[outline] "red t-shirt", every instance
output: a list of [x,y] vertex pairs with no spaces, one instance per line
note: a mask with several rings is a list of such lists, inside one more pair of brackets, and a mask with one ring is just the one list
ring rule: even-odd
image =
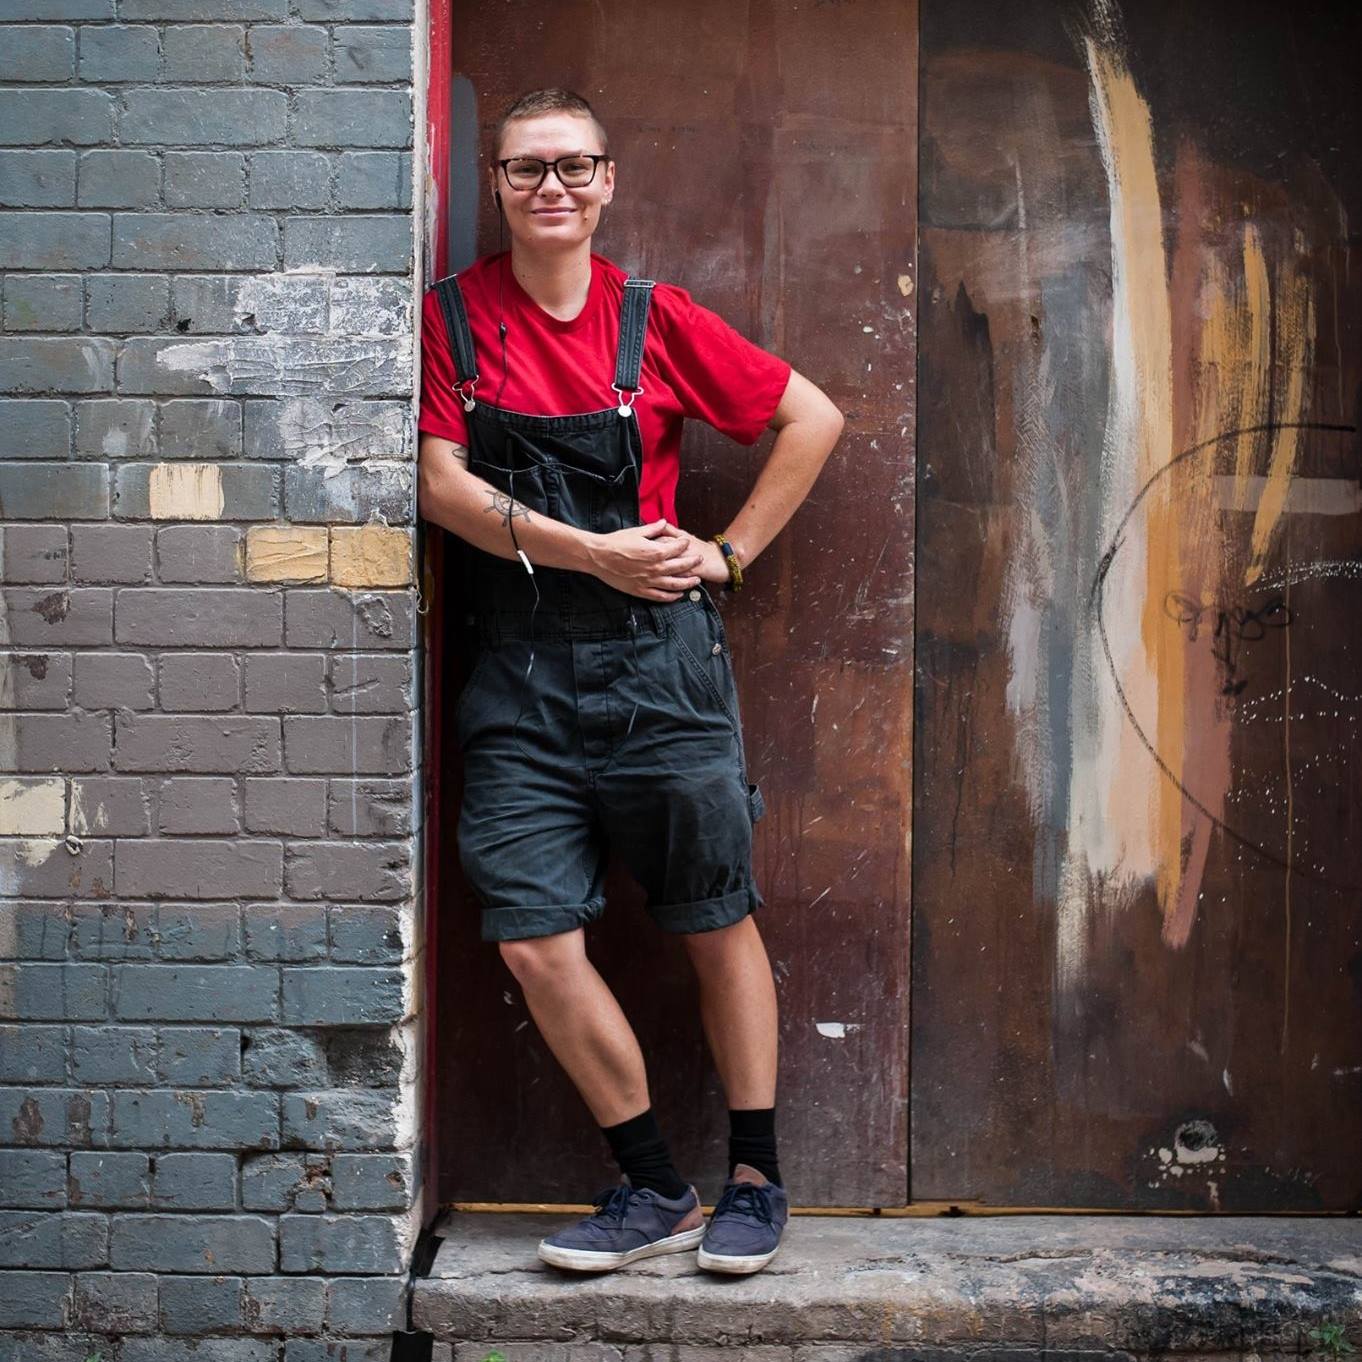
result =
[[[684,289],[660,282],[653,291],[638,395],[633,405],[642,440],[643,466],[640,488],[640,517],[643,524],[664,517],[674,523],[683,418],[697,417],[743,445],[753,444],[767,426],[787,385],[792,366],[744,338],[719,316],[694,302]],[[584,413],[614,406],[619,401],[612,389],[625,271],[594,253],[587,301],[579,316],[565,322],[544,311],[517,282],[507,257],[503,275],[507,370],[503,386],[500,339],[502,255],[486,256],[458,276],[472,331],[479,371],[476,398],[514,411],[551,416]],[[453,389],[454,369],[442,311],[433,289],[424,296],[422,330],[422,388],[418,430],[467,445],[463,404]]]

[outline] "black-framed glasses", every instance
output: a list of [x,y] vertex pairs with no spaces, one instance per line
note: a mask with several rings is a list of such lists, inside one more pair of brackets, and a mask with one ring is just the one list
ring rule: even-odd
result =
[[498,164],[511,187],[520,190],[536,190],[542,185],[551,167],[562,186],[569,188],[581,188],[593,183],[599,163],[612,159],[606,154],[577,153],[560,157],[550,161],[532,157],[515,157],[498,160]]

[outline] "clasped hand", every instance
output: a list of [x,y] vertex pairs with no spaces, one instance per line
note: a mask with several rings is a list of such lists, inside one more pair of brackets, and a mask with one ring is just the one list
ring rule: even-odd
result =
[[729,575],[720,549],[712,541],[701,540],[663,519],[647,524],[592,537],[589,549],[592,573],[607,584],[626,593],[655,601],[673,601],[700,582],[725,583]]

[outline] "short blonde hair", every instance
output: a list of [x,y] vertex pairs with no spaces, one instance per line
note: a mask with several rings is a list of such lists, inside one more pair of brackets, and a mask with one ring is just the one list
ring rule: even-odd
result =
[[584,117],[590,120],[599,135],[603,154],[609,155],[608,141],[603,125],[586,99],[572,91],[554,87],[526,92],[518,97],[503,114],[496,127],[493,140],[494,154],[499,157],[505,132],[511,123],[545,114],[562,112]]

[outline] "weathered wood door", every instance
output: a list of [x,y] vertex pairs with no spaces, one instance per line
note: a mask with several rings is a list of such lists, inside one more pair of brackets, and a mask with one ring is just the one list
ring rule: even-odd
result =
[[[487,4],[454,0],[450,33],[456,88],[450,134],[456,220],[478,193],[476,248],[496,249],[497,229],[479,174],[492,124],[524,89],[566,84],[598,107],[618,161],[617,194],[596,247],[634,272],[676,283],[822,385],[850,417],[842,445],[807,506],[755,567],[749,588],[723,603],[739,675],[750,769],[763,788],[769,813],[757,828],[756,866],[766,903],[759,919],[776,972],[782,1007],[780,1121],[783,1168],[800,1204],[903,1204],[907,1194],[907,1049],[912,628],[916,8],[902,0],[786,3],[697,0],[640,7],[615,0]],[[438,824],[427,831],[440,839],[435,1127],[442,1200],[578,1201],[612,1176],[599,1131],[543,1044],[495,947],[477,940],[477,911],[460,884],[453,834],[458,795],[457,753],[444,751]],[[650,927],[632,884],[616,875],[606,918],[588,930],[588,948],[634,1024],[648,1057],[653,1099],[684,1173],[714,1195],[723,1173],[726,1109],[702,1036],[693,981],[681,946]],[[708,535],[736,511],[770,444],[747,452],[700,428],[687,436],[679,513],[685,526]],[[458,683],[457,658],[444,675],[448,694]]]
[[1362,971],[1358,905],[1362,879],[1362,683],[1359,672],[1362,517],[1357,426],[1362,358],[1362,178],[1357,157],[1362,110],[1347,60],[1362,38],[1356,7],[1162,3],[1094,4],[1087,22],[1049,0],[925,0],[922,32],[918,647],[912,1105],[913,1195],[997,1204],[1258,1211],[1358,1208],[1362,1201]]

